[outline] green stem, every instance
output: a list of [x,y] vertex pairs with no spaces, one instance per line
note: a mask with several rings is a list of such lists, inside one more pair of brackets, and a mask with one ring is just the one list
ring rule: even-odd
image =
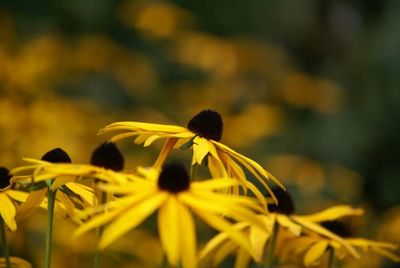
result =
[[266,256],[265,261],[264,268],[272,268],[274,264],[274,255],[277,237],[278,236],[279,224],[278,225],[275,221],[274,225],[270,239],[268,244]]
[[0,217],[0,224],[1,240],[3,251],[4,256],[6,263],[6,267],[9,268],[11,267],[9,252],[9,250],[7,241],[6,236],[6,227],[4,223],[4,221],[2,217]]
[[46,231],[45,252],[45,268],[50,268],[51,264],[51,252],[52,246],[51,248],[52,240],[53,222],[54,208],[56,197],[56,190],[52,191],[49,186],[48,193],[48,210],[47,227]]
[[[101,256],[101,252],[96,246],[96,249],[94,259],[94,268],[99,268],[100,266]],[[97,228],[97,244],[101,238],[102,235],[104,231],[104,227],[102,224],[101,226]],[[103,192],[101,194],[99,205],[101,205],[105,203],[106,201],[106,194],[107,193]]]
[[190,174],[191,172],[190,177],[192,181],[196,178],[198,173],[198,169],[199,165],[196,163],[191,166]]
[[328,250],[329,255],[328,260],[328,266],[326,267],[331,268],[335,267],[333,266],[334,260],[334,254],[335,256],[334,248],[330,246]]

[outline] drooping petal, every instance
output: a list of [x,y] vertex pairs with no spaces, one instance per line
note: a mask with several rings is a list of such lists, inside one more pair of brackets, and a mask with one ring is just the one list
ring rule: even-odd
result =
[[168,138],[165,142],[157,159],[153,166],[155,170],[161,169],[164,163],[170,153],[173,149],[178,140],[179,139],[173,138]]
[[179,202],[177,202],[178,216],[177,221],[179,225],[179,229],[181,233],[180,238],[180,253],[182,261],[183,268],[188,268],[197,267],[197,260],[196,235],[195,228],[193,218],[191,214],[187,208]]
[[[223,243],[229,238],[228,234],[224,232],[220,232],[209,241],[207,243],[205,247],[200,251],[199,255],[199,259],[207,259],[210,253],[217,249]],[[249,223],[241,222],[234,225],[233,228],[237,230],[242,230],[247,227],[249,227]]]
[[219,267],[221,262],[230,254],[235,253],[233,252],[239,248],[239,247],[237,243],[234,241],[230,240],[228,241],[227,241],[218,248],[215,253],[213,257],[212,264],[213,264],[212,267]]
[[11,231],[15,231],[17,228],[15,219],[16,209],[14,205],[8,196],[3,192],[4,193],[0,193],[0,214],[3,219],[5,223]]
[[161,192],[163,193],[156,193],[148,198],[144,201],[140,202],[129,208],[119,217],[105,228],[103,235],[100,241],[98,247],[103,250],[106,247],[116,239],[125,233],[134,228],[142,222],[151,214],[165,201],[167,197],[167,193]]
[[70,190],[78,195],[87,203],[92,206],[93,206],[94,194],[93,189],[89,187],[79,183],[74,182],[70,182],[65,185],[70,189]]
[[376,253],[393,261],[399,263],[400,261],[400,256],[386,249],[378,247],[372,247],[371,250],[372,251]]
[[179,250],[180,246],[180,241],[179,237],[181,230],[179,230],[178,222],[179,220],[178,215],[177,201],[175,196],[169,196],[162,206],[160,208],[158,214],[158,226],[159,234],[162,246],[167,256],[169,263],[175,266],[177,265],[179,260],[180,254]]
[[244,250],[239,248],[236,257],[235,264],[234,268],[244,268],[248,267],[249,263],[251,259],[251,256]]
[[278,213],[277,218],[277,220],[280,225],[287,228],[296,236],[300,236],[301,232],[301,226],[296,223],[292,221],[291,221],[289,217],[285,215],[279,215]]
[[253,226],[250,227],[249,234],[250,241],[253,248],[255,252],[255,261],[257,262],[261,262],[264,252],[265,246],[269,237],[270,237],[271,232],[268,232],[253,225]]
[[318,233],[326,237],[336,241],[346,248],[349,252],[352,255],[356,258],[359,258],[360,256],[352,246],[342,238],[330,231],[315,223],[306,220],[300,217],[293,215],[292,214],[291,218],[297,222],[305,227]]
[[328,241],[326,240],[321,240],[311,246],[305,255],[303,261],[304,265],[308,267],[309,266],[316,262],[323,254],[327,248],[328,246]]
[[214,228],[222,232],[226,232],[228,236],[232,238],[238,245],[238,246],[242,247],[246,250],[254,257],[254,253],[249,241],[242,233],[237,230],[227,221],[222,218],[223,217],[213,215],[197,209],[193,209],[193,212],[209,225]]
[[329,208],[317,213],[306,215],[304,215],[298,216],[313,222],[331,221],[348,216],[359,216],[363,214],[363,210],[346,205],[339,205]]
[[18,220],[26,218],[33,214],[39,206],[43,206],[47,208],[47,204],[46,206],[43,205],[45,205],[43,201],[47,194],[48,190],[48,188],[47,187],[36,191],[34,191],[30,193],[25,202],[21,204],[18,208],[16,217]]
[[235,219],[239,221],[245,221],[250,222],[262,228],[266,228],[260,220],[256,215],[256,214],[247,209],[240,206],[236,205],[231,201],[235,200],[228,196],[224,197],[220,197],[216,195],[212,195],[211,193],[204,194],[196,193],[197,197],[195,195],[183,194],[180,195],[182,201],[186,203],[191,207],[195,208],[199,210],[208,211],[222,215],[226,215]]
[[196,137],[193,142],[193,154],[192,165],[197,164],[201,165],[204,158],[209,152],[208,141],[207,139],[199,137]]

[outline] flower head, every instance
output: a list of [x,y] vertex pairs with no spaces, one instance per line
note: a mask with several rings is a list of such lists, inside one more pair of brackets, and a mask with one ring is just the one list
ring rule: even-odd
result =
[[99,243],[99,248],[105,248],[119,237],[137,226],[158,209],[158,229],[162,245],[171,264],[176,266],[181,259],[183,267],[196,267],[196,241],[195,228],[192,213],[199,217],[209,225],[217,230],[224,231],[251,254],[253,253],[249,243],[242,234],[233,228],[231,222],[220,216],[224,216],[237,221],[249,221],[260,228],[264,228],[263,223],[255,216],[254,211],[263,211],[253,200],[246,197],[233,196],[215,191],[237,184],[237,181],[225,178],[194,182],[190,182],[188,174],[184,167],[178,164],[166,165],[162,170],[141,168],[137,170],[141,175],[136,180],[120,184],[110,183],[98,185],[103,191],[124,195],[113,203],[95,208],[86,210],[86,214],[93,217],[78,229],[74,235],[78,235],[106,224],[103,235]]
[[239,184],[231,187],[232,192],[238,194],[240,185],[245,192],[249,189],[253,192],[262,204],[266,207],[266,203],[265,199],[260,192],[251,182],[247,180],[243,167],[247,169],[259,181],[277,203],[276,198],[267,183],[270,179],[284,189],[282,183],[259,164],[253,160],[233,150],[227,146],[219,142],[222,137],[223,123],[222,118],[218,112],[209,109],[201,112],[193,117],[188,124],[188,128],[178,126],[155,124],[139,122],[119,122],[111,124],[100,130],[100,134],[117,131],[123,131],[110,139],[114,142],[129,137],[136,136],[135,141],[136,143],[148,146],[158,139],[167,139],[153,167],[160,169],[163,166],[166,159],[173,148],[193,148],[192,165],[201,165],[206,159],[208,169],[213,177],[230,177],[239,181]]
[[124,164],[124,159],[121,153],[118,149],[115,143],[109,142],[105,142],[100,145],[100,146],[96,148],[92,154],[90,162],[92,165],[107,168],[105,169],[110,169],[114,171],[119,171],[123,170]]

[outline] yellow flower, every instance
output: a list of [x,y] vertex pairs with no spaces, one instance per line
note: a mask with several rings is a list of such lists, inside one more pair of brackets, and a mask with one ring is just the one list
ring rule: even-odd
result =
[[[10,259],[11,266],[14,268],[32,268],[31,264],[28,262],[20,258],[11,256]],[[0,268],[4,268],[7,267],[5,258],[0,258]]]
[[[335,206],[314,214],[306,215],[294,215],[294,205],[289,194],[278,188],[273,190],[279,201],[278,205],[272,204],[268,206],[270,213],[263,215],[258,215],[259,219],[263,222],[266,228],[262,229],[248,222],[241,222],[235,225],[235,228],[239,230],[249,238],[254,252],[253,260],[257,262],[261,262],[268,242],[273,234],[274,226],[278,225],[277,242],[277,248],[286,246],[284,242],[287,237],[300,237],[304,232],[317,234],[323,237],[327,237],[348,251],[352,255],[358,257],[357,253],[350,244],[340,237],[327,229],[319,225],[318,222],[336,219],[352,215],[359,215],[363,211],[344,205]],[[202,262],[206,263],[211,260],[213,266],[218,266],[221,261],[230,254],[235,252],[236,258],[235,267],[247,267],[252,257],[235,242],[230,239],[225,233],[220,233],[208,242],[200,253],[199,257]]]
[[[320,263],[323,256],[328,250],[334,250],[334,255],[340,259],[350,256],[349,252],[342,247],[344,246],[331,238],[322,236],[315,233],[306,233],[303,237],[289,239],[285,241],[284,253],[287,257],[292,254],[299,255],[304,254],[303,263],[306,266],[310,266],[317,263]],[[396,262],[400,262],[400,255],[396,254],[394,251],[398,250],[398,246],[393,244],[361,238],[357,238],[349,237],[350,233],[342,222],[336,220],[334,221],[325,221],[321,223],[322,226],[334,233],[340,236],[351,246],[366,252],[372,252],[388,258]]]
[[[246,156],[242,155],[223,144],[219,142],[222,137],[223,123],[220,114],[211,110],[204,110],[192,118],[188,124],[187,128],[178,126],[146,123],[140,122],[119,122],[111,124],[100,130],[99,134],[115,131],[125,131],[114,136],[110,141],[117,141],[129,137],[136,136],[135,143],[144,145],[145,147],[150,145],[155,141],[159,139],[167,139],[158,158],[154,165],[155,168],[160,168],[173,148],[179,147],[184,148],[193,147],[192,165],[201,165],[206,159],[208,168],[213,177],[230,177],[238,180],[245,191],[249,188],[254,193],[261,203],[265,206],[265,201],[260,192],[253,184],[246,180],[246,176],[241,166],[245,167],[250,173],[252,173],[270,194],[276,202],[276,199],[266,181],[272,180],[282,188],[285,188],[280,181],[267,171],[259,164]],[[233,193],[239,193],[239,185],[232,187]]]
[[69,156],[61,149],[57,148],[48,152],[43,157],[44,160],[24,159],[32,165],[15,168],[10,173],[17,174],[24,171],[29,173],[22,176],[13,176],[12,181],[28,188],[32,190],[27,197],[24,203],[19,208],[16,216],[20,219],[28,217],[34,212],[36,208],[41,207],[47,208],[47,201],[46,197],[49,190],[56,192],[56,211],[65,211],[68,216],[75,221],[79,221],[76,208],[77,205],[83,208],[93,206],[94,195],[92,189],[82,184],[75,182],[79,177],[68,174],[64,174],[62,169],[64,165],[71,165]]
[[161,241],[164,250],[170,263],[176,266],[181,260],[183,267],[197,267],[196,246],[196,233],[192,213],[196,215],[212,227],[218,230],[226,232],[233,240],[252,253],[251,245],[246,238],[232,227],[231,222],[221,217],[222,215],[238,221],[248,221],[264,229],[263,225],[254,214],[254,210],[262,210],[254,201],[246,197],[227,195],[216,191],[239,183],[235,180],[224,178],[195,182],[191,182],[185,169],[181,165],[171,164],[163,168],[161,172],[157,169],[138,168],[139,173],[146,178],[138,177],[133,181],[123,184],[105,184],[98,186],[105,191],[125,195],[112,204],[86,210],[87,214],[94,217],[76,231],[75,236],[79,236],[87,231],[107,224],[98,246],[102,250],[116,239],[137,226],[158,209],[158,228]]
[[7,168],[1,167],[0,168],[0,214],[2,218],[7,226],[11,231],[15,231],[17,228],[15,217],[16,217],[17,208],[14,201],[20,202],[24,202],[27,198],[27,194],[22,192],[18,191],[12,189],[12,181],[10,181],[11,177]]

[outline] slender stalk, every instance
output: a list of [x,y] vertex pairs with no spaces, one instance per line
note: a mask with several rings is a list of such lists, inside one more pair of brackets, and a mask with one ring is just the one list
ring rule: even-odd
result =
[[330,246],[328,249],[329,256],[328,259],[328,266],[326,267],[330,268],[333,268],[334,258],[335,252],[333,251],[335,251],[333,247]]
[[279,226],[275,221],[274,226],[272,232],[267,248],[266,256],[265,259],[264,268],[272,268],[274,264],[274,255],[277,237],[278,235]]
[[197,177],[199,165],[196,163],[191,166],[190,174],[191,172],[190,177],[192,181]]
[[[94,268],[98,268],[100,267],[101,259],[101,252],[96,246],[96,249],[94,259]],[[104,231],[104,227],[103,225],[97,228],[97,242],[99,242]],[[106,201],[106,193],[104,192],[102,192],[100,198],[99,206],[100,205],[104,204]]]
[[6,237],[6,227],[4,221],[2,217],[0,217],[0,224],[1,240],[3,251],[4,257],[6,262],[6,266],[7,268],[11,268],[10,258],[8,245]]
[[56,196],[56,190],[52,191],[49,186],[48,193],[48,210],[47,227],[46,231],[45,252],[45,268],[50,268],[51,264],[51,252],[52,246],[51,248],[52,240],[53,222],[54,208]]

